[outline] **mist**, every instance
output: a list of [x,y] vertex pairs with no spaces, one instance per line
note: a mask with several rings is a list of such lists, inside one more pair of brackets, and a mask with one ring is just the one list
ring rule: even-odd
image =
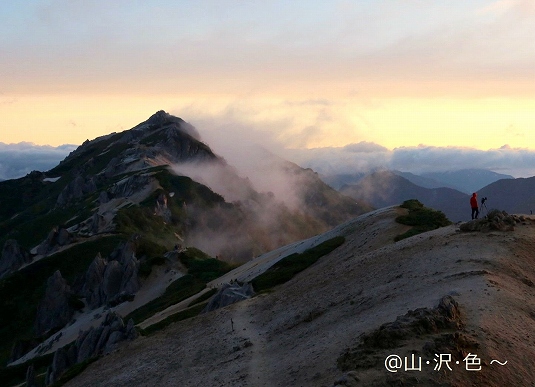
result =
[[315,192],[319,178],[311,171],[306,171],[294,164],[278,157],[265,149],[255,145],[241,143],[239,147],[234,147],[233,152],[224,154],[225,162],[193,163],[182,163],[173,165],[172,169],[176,174],[187,176],[209,188],[220,195],[230,204],[213,208],[206,213],[188,205],[188,215],[195,219],[195,226],[189,230],[186,243],[200,248],[213,256],[232,262],[243,262],[257,255],[295,241],[306,238],[327,230],[347,218],[347,210],[341,219],[339,214],[333,214],[334,223],[322,219],[316,207],[306,200],[313,191],[321,196],[323,192]]

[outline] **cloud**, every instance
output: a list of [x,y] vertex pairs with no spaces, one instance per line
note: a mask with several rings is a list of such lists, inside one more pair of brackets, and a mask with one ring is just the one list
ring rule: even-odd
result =
[[77,147],[76,145],[65,144],[57,147],[35,145],[35,144],[27,142],[22,142],[14,144],[7,144],[0,142],[0,179],[5,180],[18,178],[24,176],[33,170],[47,171],[55,166]]
[[434,171],[450,171],[471,168],[489,169],[499,173],[510,174],[516,177],[527,177],[535,175],[535,151],[527,149],[515,148],[505,145],[497,149],[481,150],[464,147],[438,147],[421,145],[413,147],[402,147],[389,150],[377,144],[366,143],[349,145],[350,151],[345,147],[335,148],[301,149],[292,151],[287,153],[288,158],[304,167],[309,167],[323,174],[341,174],[363,172],[384,168],[417,173],[415,174]]
[[342,148],[344,151],[356,153],[364,153],[383,152],[387,152],[388,149],[378,144],[371,142],[366,141],[362,141],[358,143],[348,144]]
[[[526,93],[531,92],[524,79],[533,75],[534,56],[531,43],[533,30],[533,0],[499,1],[493,7],[502,13],[478,12],[473,3],[457,1],[453,4],[440,2],[359,2],[353,6],[318,2],[311,6],[302,2],[196,2],[185,7],[179,2],[156,1],[133,4],[123,1],[109,3],[60,0],[13,9],[1,32],[9,35],[0,45],[0,49],[11,54],[0,59],[0,70],[9,75],[5,87],[12,90],[71,91],[80,90],[175,93],[179,89],[185,96],[200,93],[239,93],[249,90],[265,90],[267,95],[274,90],[283,93],[300,91],[312,100],[321,101],[324,93],[357,89],[370,93],[413,94],[432,93],[442,95],[449,84],[448,92],[461,96],[472,93],[474,83],[488,91],[497,89],[485,80],[498,79],[504,85],[509,81]],[[513,18],[522,18],[523,23],[512,23]]]

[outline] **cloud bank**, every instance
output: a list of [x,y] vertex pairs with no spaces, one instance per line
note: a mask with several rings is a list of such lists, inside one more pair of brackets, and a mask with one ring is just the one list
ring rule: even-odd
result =
[[[201,133],[202,139],[218,154],[223,157],[232,165],[243,169],[257,160],[258,147],[264,148],[276,155],[304,167],[325,175],[367,172],[378,169],[398,170],[418,174],[428,172],[452,171],[471,168],[485,169],[518,177],[528,177],[535,176],[535,150],[504,145],[500,147],[483,150],[470,147],[454,146],[433,146],[422,144],[415,146],[405,146],[391,149],[372,141],[350,141],[364,135],[344,135],[343,131],[336,132],[350,144],[338,147],[310,147],[310,132],[321,133],[322,136],[335,135],[332,129],[317,118],[323,113],[326,106],[315,104],[316,114],[312,116],[307,127],[298,125],[302,130],[290,130],[296,122],[276,116],[255,115],[238,105],[231,105],[221,112],[214,114],[205,114],[191,107],[182,109]],[[248,171],[242,170],[243,175],[256,176]],[[293,132],[291,138],[287,135],[289,131]]]
[[383,168],[411,172],[417,174],[435,171],[451,171],[472,168],[488,169],[500,173],[509,174],[515,177],[530,177],[535,175],[535,151],[527,149],[512,148],[507,145],[497,149],[484,150],[462,147],[440,147],[420,145],[413,147],[402,147],[389,150],[377,144],[363,142],[336,148],[298,149],[286,151],[286,157],[304,167],[309,167],[322,174],[343,174],[361,172],[367,172],[374,169]]
[[7,144],[0,142],[0,180],[5,180],[18,178],[24,176],[33,170],[46,171],[54,167],[72,151],[77,147],[76,145],[66,144],[57,147],[36,145],[28,142],[22,142],[15,144]]

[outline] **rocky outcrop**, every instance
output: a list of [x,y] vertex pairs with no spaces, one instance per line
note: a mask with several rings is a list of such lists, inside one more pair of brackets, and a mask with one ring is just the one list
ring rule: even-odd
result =
[[110,199],[109,195],[107,191],[101,191],[99,195],[99,203],[101,204],[105,204],[109,202],[110,200]]
[[139,267],[139,262],[135,255],[135,244],[131,241],[122,244],[111,254],[108,260],[103,259],[100,255],[97,255],[89,267],[86,273],[82,293],[91,308],[96,308],[102,305],[116,305],[121,302],[132,299],[133,295],[139,290],[140,284],[138,277]]
[[10,239],[5,242],[0,257],[0,278],[1,278],[17,270],[25,264],[30,263],[32,259],[29,253],[19,246],[16,240]]
[[84,195],[93,193],[97,191],[97,180],[94,176],[86,177],[78,175],[68,184],[67,184],[58,197],[56,203],[57,206],[62,207],[82,198]]
[[147,175],[134,175],[121,180],[115,184],[109,189],[109,193],[114,197],[118,198],[123,197],[129,197],[143,190],[146,186],[150,184],[153,179]]
[[70,244],[74,242],[75,238],[67,229],[59,227],[54,227],[49,233],[47,237],[37,248],[35,252],[39,255],[45,255],[51,253],[55,251],[61,247]]
[[223,285],[210,301],[203,310],[202,313],[204,313],[215,310],[234,303],[240,301],[250,298],[254,295],[254,291],[252,286],[249,282],[242,285],[232,282],[234,283],[227,283]]
[[52,363],[47,370],[46,381],[47,386],[58,380],[72,366],[98,356],[109,353],[116,349],[121,342],[127,340],[133,340],[139,336],[136,330],[132,319],[125,325],[121,317],[113,312],[109,312],[100,326],[96,327],[92,327],[88,330],[80,332],[76,341],[67,348],[61,348],[56,351]]
[[101,257],[100,252],[94,259],[90,265],[86,273],[85,278],[85,283],[82,292],[86,299],[87,304],[92,308],[98,307],[101,303],[102,298],[100,288],[103,281],[105,269],[106,271],[107,261]]
[[168,200],[167,195],[166,195],[162,193],[158,196],[156,203],[155,211],[155,215],[160,216],[164,219],[164,221],[168,223],[171,222],[171,217],[172,215],[170,210],[168,207]]
[[110,232],[114,231],[116,227],[113,221],[116,213],[112,210],[108,210],[103,212],[95,211],[91,217],[80,223],[76,225],[69,228],[68,230],[73,233],[80,237],[87,237],[103,233]]
[[72,295],[70,288],[58,269],[52,276],[48,278],[44,297],[38,307],[35,325],[35,331],[38,336],[44,335],[52,330],[61,328],[67,324],[72,318],[75,310],[70,305],[69,300]]
[[37,387],[38,385],[35,378],[35,371],[34,366],[32,363],[28,368],[26,374],[26,387]]
[[469,232],[477,231],[481,232],[498,231],[514,231],[516,224],[530,221],[522,215],[519,216],[515,215],[509,215],[506,211],[492,210],[483,218],[469,221],[460,225],[460,231]]
[[161,110],[150,116],[148,120],[141,124],[135,128],[142,129],[148,129],[148,131],[168,126],[176,128],[195,139],[200,141],[200,136],[197,130],[191,125],[186,122],[180,118],[174,116],[162,110]]

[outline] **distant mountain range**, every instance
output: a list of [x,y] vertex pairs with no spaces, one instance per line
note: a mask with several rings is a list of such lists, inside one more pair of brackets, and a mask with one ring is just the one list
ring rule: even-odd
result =
[[425,205],[444,212],[449,219],[453,221],[467,220],[469,215],[469,195],[450,188],[426,188],[418,186],[407,179],[390,171],[379,171],[371,174],[361,179],[355,185],[347,185],[341,188],[340,192],[357,200],[363,200],[378,208],[394,205],[401,203],[405,200],[415,198],[419,200]]
[[[379,208],[398,204],[408,199],[415,198],[419,200],[427,206],[443,211],[449,219],[455,222],[470,219],[469,194],[451,188],[437,187],[434,179],[393,171],[379,171],[359,178],[355,184],[347,185],[340,188],[340,192],[355,199],[371,203],[375,207]],[[518,213],[529,214],[535,210],[535,177],[529,178],[515,178],[505,175],[507,177],[496,181],[478,190],[479,201],[484,197],[488,199],[482,209],[483,215],[488,210],[494,208],[511,213]],[[472,175],[483,176],[479,181],[497,178],[503,176],[488,171],[472,170],[465,170],[458,173],[447,174],[453,176],[467,176]],[[438,178],[441,174],[433,175]]]
[[493,208],[504,210],[509,213],[514,213],[531,214],[535,209],[535,177],[528,178],[506,179],[497,181],[483,188],[479,192],[479,198],[487,197],[486,205],[489,210]]
[[461,170],[440,172],[434,172],[424,173],[420,176],[436,180],[450,187],[458,189],[469,194],[476,192],[482,188],[496,181],[503,179],[514,179],[514,176],[497,173],[489,170],[481,169],[465,169]]
[[[465,169],[453,171],[425,173],[419,175],[409,172],[405,172],[394,170],[389,171],[400,176],[421,187],[430,189],[443,187],[450,188],[469,194],[477,191],[485,186],[501,179],[515,179],[510,175],[500,174],[495,172],[483,169]],[[379,169],[367,173],[363,172],[359,172],[348,174],[321,175],[322,180],[334,188],[339,190],[345,185],[353,185],[357,183],[366,176],[375,172],[388,171],[383,169]]]

